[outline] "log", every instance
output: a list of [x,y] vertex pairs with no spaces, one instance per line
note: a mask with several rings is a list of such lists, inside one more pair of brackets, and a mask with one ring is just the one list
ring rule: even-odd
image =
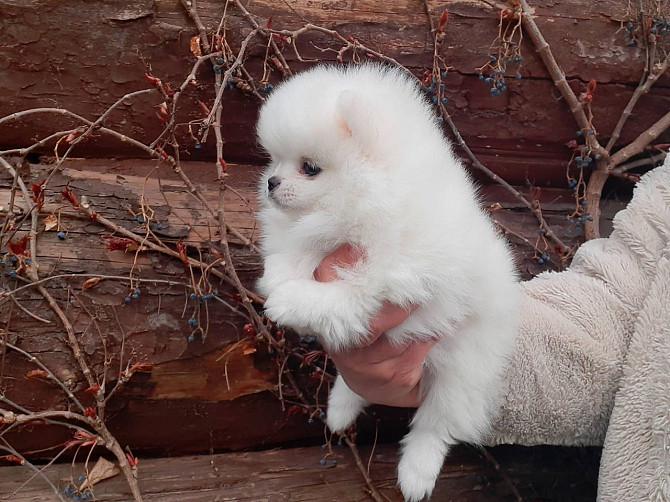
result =
[[[177,0],[114,1],[101,5],[81,0],[57,2],[36,1],[0,3],[0,69],[5,78],[0,79],[0,116],[35,107],[50,106],[64,108],[94,119],[125,93],[149,87],[143,74],[148,71],[174,87],[183,82],[195,60],[188,46],[197,31]],[[446,8],[451,13],[440,55],[451,69],[446,77],[448,108],[468,145],[489,168],[512,183],[565,186],[564,171],[572,153],[564,144],[574,138],[576,127],[565,104],[560,100],[547,73],[532,47],[523,44],[522,80],[512,78],[518,69],[510,65],[506,93],[492,98],[488,85],[479,80],[477,69],[486,64],[498,31],[498,11],[481,1],[428,1],[434,19]],[[537,21],[577,95],[591,78],[599,83],[593,107],[599,139],[604,140],[610,135],[641,75],[645,54],[638,46],[629,47],[621,23],[629,19],[627,0],[594,3],[590,0],[576,0],[560,3],[543,0],[534,2]],[[266,0],[252,0],[244,5],[262,27],[271,15],[274,29],[296,29],[308,22],[338,30],[345,38],[350,36],[395,59],[418,75],[432,66],[432,43],[423,6],[414,0],[391,2],[360,0],[274,2]],[[223,127],[226,160],[257,163],[263,156],[255,145],[253,128],[259,101],[235,89],[224,97]],[[105,121],[107,125],[147,144],[159,135],[163,126],[154,116],[161,97],[154,95],[129,99]],[[35,116],[0,125],[0,148],[18,148],[56,131],[77,127],[77,122],[56,116]],[[632,140],[670,107],[669,79],[665,76],[640,103],[618,143],[622,145]],[[203,118],[198,99],[211,106],[213,98],[213,73],[211,65],[203,65],[197,75],[198,86],[186,89],[178,116],[183,123]],[[303,34],[298,46],[305,59],[335,60],[339,44],[323,34]],[[85,157],[139,156],[140,151],[97,136],[78,152]],[[183,156],[192,160],[215,160],[213,139],[197,150],[185,127],[180,127],[178,137]],[[227,35],[234,52],[251,28],[248,20],[231,5],[227,17]],[[224,3],[212,0],[200,0],[197,6],[205,28],[215,30],[221,19]],[[267,50],[264,40],[256,37],[251,43],[246,64],[258,83],[263,73],[262,62]],[[288,45],[281,42],[282,50],[294,72],[312,64],[299,61]],[[281,78],[281,72],[270,66],[269,82],[276,84]],[[40,154],[52,155],[53,142],[41,150]],[[667,132],[657,142],[670,142]]]
[[[352,502],[369,500],[364,482],[347,447],[333,445],[324,465],[319,462],[329,452],[319,446],[266,451],[141,460],[139,466],[141,486],[146,501],[168,502],[225,500],[254,501]],[[433,499],[475,502],[496,502],[515,499],[508,483],[514,483],[524,500],[569,500],[575,502],[594,501],[598,456],[598,450],[561,449],[554,447],[498,447],[491,450],[507,477],[508,481],[472,448],[459,447],[448,457],[433,494]],[[401,502],[402,498],[396,486],[397,447],[390,445],[378,445],[373,451],[369,446],[360,450],[365,463],[370,459],[370,475],[379,491],[390,502]],[[130,500],[130,493],[122,478],[117,476],[94,486],[95,500],[107,502],[120,502]],[[62,492],[73,485],[80,486],[79,476],[85,474],[84,463],[74,465],[63,464],[47,472],[47,476]],[[34,479],[10,499],[14,502],[33,502],[37,500],[53,500],[54,493],[42,479]],[[33,473],[25,467],[0,467],[0,493],[11,494]]]

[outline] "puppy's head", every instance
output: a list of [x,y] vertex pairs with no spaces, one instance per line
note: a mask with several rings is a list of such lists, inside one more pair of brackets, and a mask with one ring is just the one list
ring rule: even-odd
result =
[[320,210],[347,215],[351,210],[384,198],[391,158],[398,144],[391,121],[385,115],[385,107],[377,95],[380,71],[344,70],[333,67],[318,67],[310,71],[299,74],[276,89],[261,109],[257,130],[259,141],[271,158],[260,185],[261,197],[285,212],[301,214]]

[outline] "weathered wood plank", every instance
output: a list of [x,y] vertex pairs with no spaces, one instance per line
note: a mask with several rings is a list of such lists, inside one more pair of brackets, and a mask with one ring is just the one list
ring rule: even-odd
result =
[[[147,68],[174,87],[184,80],[193,62],[188,40],[197,32],[176,0],[121,1],[99,5],[83,0],[55,2],[36,0],[29,2],[3,2],[0,6],[0,69],[7,78],[0,79],[0,116],[38,106],[64,107],[92,119],[125,93],[148,87],[143,75]],[[451,15],[441,54],[447,64],[453,67],[446,78],[448,107],[466,141],[485,164],[510,181],[521,184],[528,180],[543,186],[564,186],[563,171],[571,153],[563,144],[574,138],[575,125],[564,103],[557,96],[548,75],[532,46],[523,47],[522,80],[510,79],[507,93],[491,98],[488,86],[478,79],[476,69],[487,63],[490,47],[498,32],[497,12],[481,2],[471,0],[429,1],[435,18],[446,7]],[[641,75],[645,52],[638,47],[629,47],[620,23],[628,18],[626,0],[573,0],[569,2],[533,1],[538,23],[576,92],[593,77],[599,84],[593,109],[600,139],[608,137]],[[398,60],[417,74],[430,67],[432,51],[422,1],[345,0],[316,2],[308,0],[285,2],[255,0],[244,3],[262,25],[272,15],[275,29],[295,29],[308,22],[338,29],[344,36],[352,36]],[[235,90],[225,94],[222,126],[227,160],[258,161],[262,155],[255,142],[254,127],[259,103]],[[154,115],[159,96],[142,96],[122,105],[105,123],[111,127],[148,143],[161,133],[161,125]],[[37,138],[78,125],[70,120],[52,115],[27,118],[0,126],[0,148],[26,146]],[[670,107],[669,77],[665,77],[641,100],[620,141],[629,142]],[[205,64],[197,76],[199,85],[184,92],[178,120],[182,123],[203,118],[197,100],[212,103],[213,73]],[[77,154],[85,156],[141,156],[141,151],[95,135]],[[298,44],[305,57],[334,60],[335,53],[321,50],[338,46],[322,35],[309,34]],[[184,159],[215,159],[213,139],[198,150],[183,126],[177,130]],[[235,8],[229,8],[228,33],[234,51],[250,26]],[[202,21],[209,30],[217,27],[224,7],[219,0],[198,1]],[[266,44],[259,38],[251,43],[247,65],[258,80]],[[283,50],[295,71],[305,67],[287,46]],[[281,76],[273,69],[269,80],[275,84]],[[41,151],[51,155],[53,144]],[[667,133],[658,142],[670,142]]]
[[[165,502],[227,501],[358,502],[369,500],[361,474],[357,469],[348,448],[333,446],[333,455],[327,457],[324,467],[319,462],[326,450],[317,447],[173,458],[140,460],[139,479],[145,500]],[[537,448],[499,447],[491,450],[525,500],[586,502],[594,499],[598,455],[595,449],[584,452],[549,447]],[[499,502],[514,499],[509,487],[500,475],[474,449],[458,447],[446,461],[432,498],[439,501],[472,502]],[[396,487],[395,469],[397,458],[397,447],[392,445],[377,445],[370,461],[370,475],[375,485],[388,500],[394,502],[403,500]],[[130,493],[122,478],[118,475],[95,486],[95,499],[106,502],[128,501]],[[54,500],[54,495],[42,480],[36,479],[11,498],[12,502],[34,502]],[[0,493],[11,494],[31,475],[26,467],[2,467],[0,471]],[[66,464],[47,470],[47,476],[63,491],[84,472],[83,464],[78,464],[73,468]],[[361,447],[361,455],[366,463],[370,455],[370,446]]]

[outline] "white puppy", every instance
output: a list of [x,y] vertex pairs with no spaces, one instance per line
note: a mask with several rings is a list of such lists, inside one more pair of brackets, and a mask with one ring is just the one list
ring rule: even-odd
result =
[[[316,334],[326,349],[336,351],[361,345],[365,340],[369,322],[384,301],[417,307],[403,324],[384,334],[397,343],[436,337],[440,340],[428,354],[421,386],[423,399],[403,444],[398,470],[399,485],[406,500],[416,501],[430,495],[450,447],[459,441],[478,443],[486,432],[497,404],[498,382],[513,348],[517,315],[517,287],[512,256],[477,199],[473,183],[445,139],[419,86],[400,71],[372,64],[346,67],[320,66],[300,74],[277,87],[262,108],[256,132],[271,160],[260,184],[262,242],[265,270],[258,287],[267,296],[266,315],[281,325]],[[330,394],[327,423],[333,431],[345,431],[367,404],[338,377]],[[340,271],[341,280],[321,284],[313,279],[313,271],[324,257],[345,242],[363,249],[365,257],[354,268]]]

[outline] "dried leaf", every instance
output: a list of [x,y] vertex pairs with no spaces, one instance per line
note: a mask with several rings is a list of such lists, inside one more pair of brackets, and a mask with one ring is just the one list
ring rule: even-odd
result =
[[438,23],[437,31],[440,33],[443,31],[444,27],[448,21],[449,17],[449,12],[445,9],[442,13]]
[[176,243],[176,247],[178,252],[181,259],[184,264],[188,264],[188,258],[186,248],[182,243],[183,239],[180,238]]
[[137,362],[139,363],[134,363],[129,369],[128,373],[131,375],[136,372],[151,372],[153,367],[153,364],[148,362]]
[[29,239],[29,235],[26,235],[17,242],[8,242],[7,244],[11,251],[15,255],[26,255],[26,247]]
[[138,250],[139,248],[138,244],[130,238],[116,237],[111,235],[107,235],[102,237],[107,240],[107,250],[113,251],[117,250],[121,250],[125,252],[129,252]]
[[45,371],[41,369],[33,369],[35,370],[31,370],[26,373],[25,377],[30,379],[33,378],[49,378],[48,373]]
[[89,289],[95,286],[101,279],[101,277],[92,277],[84,282],[82,286],[82,291],[88,290]]
[[10,454],[0,457],[0,460],[2,460],[15,464],[24,465],[25,461],[19,457],[15,455],[11,454]]
[[136,468],[138,464],[139,460],[138,458],[133,456],[132,453],[126,452],[125,455],[131,468]]
[[65,139],[65,142],[69,144],[70,143],[78,136],[79,132],[79,131],[75,129],[70,132]]
[[82,492],[90,488],[101,481],[118,475],[120,472],[119,468],[112,462],[102,457],[101,456],[89,473],[87,478],[78,489]]
[[94,383],[94,385],[89,387],[83,391],[86,393],[93,394],[97,393],[100,389],[100,387],[98,383]]
[[155,84],[153,85],[158,85],[161,83],[159,79],[147,73],[145,73],[145,79],[150,83]]
[[31,190],[32,194],[31,197],[33,201],[37,204],[37,209],[41,210],[44,204],[45,195],[44,192],[44,184],[46,183],[46,179],[43,179],[39,184],[31,183]]
[[49,231],[55,228],[57,228],[58,224],[58,219],[55,214],[49,214],[44,220],[45,227],[45,231]]
[[72,204],[75,209],[79,209],[79,202],[77,198],[69,187],[70,186],[66,186],[61,192],[62,196]]
[[194,56],[197,57],[201,57],[202,55],[200,44],[200,37],[201,36],[197,35],[190,38],[190,49]]
[[254,342],[252,340],[251,342],[247,342],[243,345],[243,349],[242,351],[243,355],[249,355],[254,353],[258,350],[257,349]]

